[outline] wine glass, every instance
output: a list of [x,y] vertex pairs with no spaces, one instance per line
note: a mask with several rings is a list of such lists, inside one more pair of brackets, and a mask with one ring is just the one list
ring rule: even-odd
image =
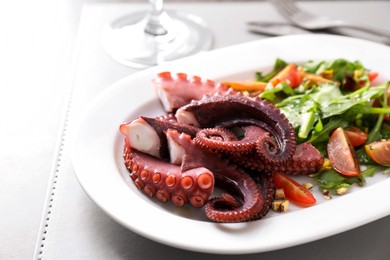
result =
[[116,20],[104,27],[101,36],[101,43],[106,52],[116,61],[127,66],[141,69],[160,64],[203,51],[208,50],[212,47],[213,39],[213,35],[201,18],[188,13],[170,10],[165,10],[163,0],[149,0],[150,6],[150,11],[136,12],[120,18]]

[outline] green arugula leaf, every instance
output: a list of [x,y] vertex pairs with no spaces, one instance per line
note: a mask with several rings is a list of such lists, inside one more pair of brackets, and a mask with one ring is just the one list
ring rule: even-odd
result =
[[284,83],[281,83],[274,87],[272,86],[267,87],[264,92],[263,91],[260,95],[261,98],[266,99],[272,102],[273,101],[275,101],[277,92],[278,93],[283,93],[287,95],[287,96],[291,96],[295,94],[294,90],[288,84]]
[[319,75],[325,71],[333,70],[333,79],[339,81],[343,87],[345,85],[351,80],[354,80],[355,71],[363,71],[362,76],[366,70],[360,62],[358,61],[351,62],[347,60],[343,59],[335,59],[337,60],[325,61],[309,61],[303,66],[303,70],[307,72],[312,73]]
[[[309,141],[314,141],[319,135],[311,132],[320,132],[323,127],[322,121],[337,116],[345,116],[344,121],[352,122],[358,118],[363,114],[367,114],[374,113],[379,114],[390,113],[390,108],[386,107],[382,108],[371,107],[370,100],[383,96],[386,92],[387,85],[383,84],[375,87],[364,87],[354,92],[344,95],[336,84],[324,83],[317,87],[312,89],[305,94],[295,95],[291,96],[276,104],[290,121],[294,128],[298,128],[298,138],[305,139],[311,134],[314,136]],[[285,89],[284,93],[290,94],[294,90],[283,87],[281,83],[277,90],[270,90],[264,96],[274,100],[274,94]],[[342,126],[344,127],[348,126],[344,123],[336,127]],[[381,125],[376,128],[381,130]],[[323,136],[320,140],[325,141]],[[335,123],[332,119],[330,122]]]
[[336,190],[340,188],[349,188],[351,185],[356,184],[359,186],[363,186],[366,182],[366,177],[371,177],[379,171],[385,169],[381,166],[377,165],[368,165],[365,170],[361,171],[360,175],[355,177],[347,177],[343,176],[333,169],[322,172],[311,177],[317,178],[317,183],[321,188],[325,189]]
[[380,131],[381,137],[381,139],[390,139],[390,125],[384,122],[382,125],[382,127]]
[[323,126],[323,130],[320,132],[314,132],[309,140],[312,144],[323,143],[321,142],[326,142],[329,140],[330,134],[333,130],[339,127],[345,128],[347,127],[349,123],[342,118],[340,117],[333,117]]
[[257,71],[256,74],[256,80],[260,82],[267,82],[274,77],[274,76],[288,65],[288,63],[283,60],[278,58],[276,60],[272,71],[264,75],[262,71]]

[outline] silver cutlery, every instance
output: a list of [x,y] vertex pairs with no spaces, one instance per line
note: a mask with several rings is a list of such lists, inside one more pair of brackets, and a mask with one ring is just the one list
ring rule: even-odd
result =
[[306,34],[315,33],[330,34],[328,33],[339,35],[346,35],[351,36],[357,38],[362,38],[368,40],[385,44],[390,44],[389,39],[379,36],[371,34],[369,35],[360,35],[355,32],[357,31],[352,31],[344,30],[339,28],[331,30],[313,31],[307,30],[299,27],[290,23],[282,22],[276,22],[256,21],[247,22],[247,28],[249,32],[256,33],[271,36],[281,36],[295,34]]
[[255,21],[251,22],[247,22],[247,29],[251,32],[269,35],[274,36],[278,36],[296,34],[310,34],[311,32],[302,28],[293,25],[289,23],[277,22],[270,22]]
[[279,12],[286,18],[296,25],[307,30],[321,30],[328,29],[345,28],[357,30],[368,33],[380,36],[384,38],[382,42],[390,44],[390,31],[349,22],[346,21],[333,19],[329,17],[323,16],[318,15],[310,13],[302,9],[292,0],[269,0],[270,3],[274,5]]

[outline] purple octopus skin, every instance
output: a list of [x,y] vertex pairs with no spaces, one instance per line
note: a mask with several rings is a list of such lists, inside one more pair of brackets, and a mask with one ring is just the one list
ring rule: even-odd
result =
[[283,164],[277,163],[266,163],[260,158],[255,149],[256,140],[259,136],[269,134],[257,126],[246,126],[241,128],[241,135],[244,136],[240,139],[230,130],[222,128],[201,129],[196,135],[195,141],[201,146],[217,153],[222,153],[230,160],[245,168],[260,172],[270,173],[277,172],[281,172],[292,175],[308,175],[319,171],[323,164],[324,158],[315,147],[308,142],[297,145],[294,155],[289,161]]
[[[188,202],[197,208],[203,206],[207,217],[215,222],[241,222],[259,219],[266,215],[273,200],[275,190],[271,173],[277,171],[294,174],[312,171],[324,160],[318,157],[318,151],[310,145],[296,146],[294,130],[282,113],[270,103],[261,99],[244,96],[223,85],[195,76],[191,78],[182,72],[174,75],[168,72],[159,73],[153,83],[164,107],[168,114],[157,118],[140,117],[130,123],[122,124],[120,130],[125,136],[124,162],[136,187],[149,196],[154,196],[161,201],[166,202],[170,200],[177,206],[181,206]],[[215,185],[225,191],[220,197],[210,199]],[[305,158],[305,153],[311,156]]]
[[[201,148],[196,143],[192,141],[190,136],[183,134],[179,135],[177,131],[168,130],[168,133],[185,149],[185,156],[183,157],[182,170],[186,170],[202,166],[213,172],[216,186],[226,191],[241,203],[232,205],[226,200],[223,207],[220,207],[212,201],[216,200],[211,199],[205,206],[205,212],[207,217],[212,220],[218,222],[241,222],[254,219],[263,206],[263,199],[257,186],[253,179],[247,174],[235,165],[231,164],[228,160],[216,155],[210,151]],[[230,207],[225,207],[227,203]]]
[[264,163],[259,156],[255,153],[244,155],[227,155],[231,160],[245,168],[253,170],[264,173],[272,173],[277,172],[286,174],[291,175],[307,175],[312,174],[318,172],[321,168],[324,162],[324,158],[314,146],[310,142],[306,142],[297,146],[296,150],[291,160],[284,164],[280,164]]
[[[255,181],[247,174],[239,168],[220,156],[202,148],[193,141],[190,135],[184,133],[180,133],[175,130],[169,129],[166,131],[167,139],[176,143],[182,147],[184,152],[180,166],[172,165],[157,158],[138,151],[126,145],[124,156],[125,164],[131,173],[130,175],[136,186],[150,196],[155,196],[161,201],[165,202],[171,199],[175,205],[181,206],[188,201],[193,205],[200,208],[205,203],[205,212],[207,217],[212,220],[218,222],[240,222],[252,220],[258,218],[260,212],[263,208],[263,198]],[[220,187],[228,192],[229,196],[225,194],[220,198],[212,199],[207,202],[207,198],[212,192],[210,183],[214,184],[214,180],[216,186]],[[230,195],[234,200],[227,200]],[[213,182],[210,181],[210,176],[213,176]],[[217,200],[221,203],[212,203]],[[191,175],[188,174],[192,172],[196,172]],[[184,188],[189,185],[191,188]]]
[[275,188],[272,176],[272,174],[262,173],[263,174],[258,174],[258,172],[252,172],[250,174],[253,179],[256,183],[261,193],[264,202],[262,210],[258,212],[258,214],[251,220],[257,220],[263,218],[269,211],[274,200],[275,196]]
[[223,95],[217,94],[213,96],[206,96],[200,100],[191,102],[191,103],[182,107],[177,110],[176,115],[177,120],[181,123],[192,125],[202,128],[209,128],[220,127],[229,128],[235,126],[239,126],[252,125],[257,126],[270,133],[271,139],[266,135],[262,135],[257,141],[257,152],[263,161],[267,163],[284,163],[291,159],[295,151],[296,145],[295,133],[293,128],[286,117],[274,105],[263,99],[244,96],[240,93],[228,95]]
[[256,152],[257,142],[259,138],[270,138],[269,133],[258,127],[249,125],[239,128],[235,128],[234,131],[224,128],[208,128],[202,129],[197,132],[195,140],[198,144],[206,149],[229,154],[233,155],[238,154],[246,154]]

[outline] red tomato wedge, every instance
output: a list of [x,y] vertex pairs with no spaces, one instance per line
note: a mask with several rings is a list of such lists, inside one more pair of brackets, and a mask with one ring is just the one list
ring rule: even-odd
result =
[[304,187],[294,180],[282,174],[278,173],[273,173],[273,178],[275,186],[278,189],[283,189],[285,194],[286,198],[299,205],[305,207],[314,205],[316,202],[316,200],[312,193]]
[[377,72],[370,71],[369,73],[368,71],[368,77],[371,83],[373,81],[378,77],[379,73]]
[[339,127],[333,132],[329,140],[327,147],[328,157],[334,169],[342,175],[347,177],[356,176],[360,175],[360,165],[355,150],[342,127]]
[[302,75],[297,69],[296,65],[294,64],[289,64],[269,81],[275,86],[282,82],[284,82],[288,84],[293,88],[299,86],[302,80]]
[[345,129],[344,130],[346,135],[353,146],[356,147],[364,144],[366,141],[368,137],[368,134],[362,130],[356,127],[349,127]]
[[385,140],[387,141],[379,141],[373,142],[365,146],[365,150],[372,160],[381,165],[388,166],[390,166],[390,140]]

